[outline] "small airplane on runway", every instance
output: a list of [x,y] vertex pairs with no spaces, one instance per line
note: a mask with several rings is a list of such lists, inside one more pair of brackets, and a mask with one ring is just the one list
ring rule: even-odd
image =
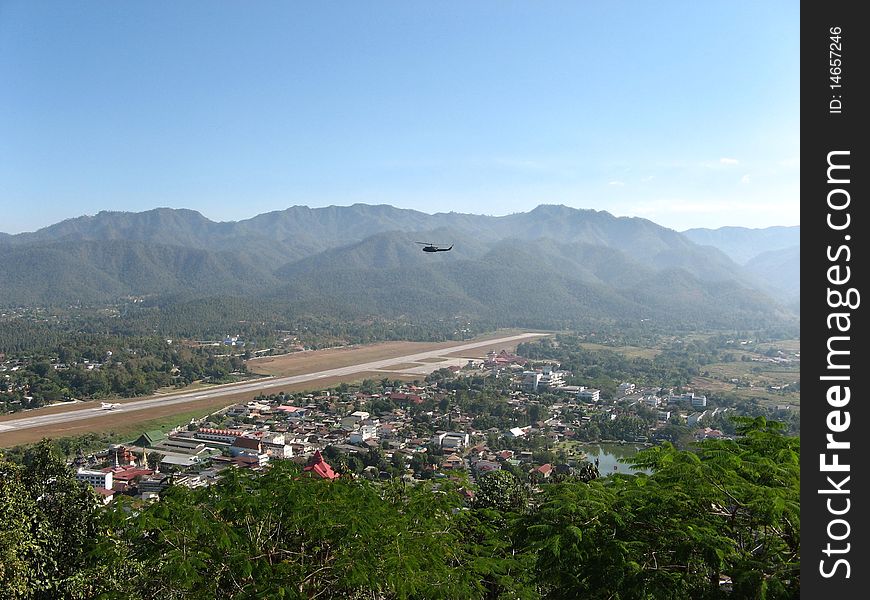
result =
[[112,403],[102,402],[100,408],[104,410],[112,410],[118,408],[120,408],[121,404],[119,403]]
[[422,250],[425,252],[444,252],[452,250],[452,245],[449,247],[440,247],[430,242],[414,242],[423,246]]

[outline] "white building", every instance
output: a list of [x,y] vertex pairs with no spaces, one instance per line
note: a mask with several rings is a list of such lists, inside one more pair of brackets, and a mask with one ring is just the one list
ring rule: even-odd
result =
[[111,471],[105,472],[95,470],[79,469],[76,474],[76,479],[86,483],[95,488],[99,487],[107,489],[112,489],[113,483],[113,475]]
[[357,424],[370,418],[370,413],[363,411],[356,411],[341,419],[341,425],[344,430],[353,430],[356,428]]
[[371,425],[360,425],[358,429],[352,432],[349,437],[350,444],[360,444],[369,439],[375,437],[377,430],[375,426]]
[[584,400],[590,402],[598,402],[600,399],[600,390],[592,388],[581,387],[580,391],[577,394],[577,398],[580,400]]
[[542,374],[536,371],[523,371],[523,386],[526,390],[531,391],[537,391],[542,378]]
[[629,395],[635,392],[636,387],[634,383],[622,382],[618,387],[620,394],[624,396]]
[[446,449],[459,449],[468,445],[470,437],[468,433],[437,431],[432,438],[432,443]]
[[518,427],[514,427],[509,430],[507,434],[509,437],[518,438],[524,436],[527,432],[522,428]]
[[694,392],[687,392],[680,395],[673,395],[669,396],[669,402],[690,401],[692,408],[706,408],[707,400],[706,396],[696,396]]
[[658,407],[661,402],[657,396],[653,395],[648,395],[643,398],[643,403],[652,408]]

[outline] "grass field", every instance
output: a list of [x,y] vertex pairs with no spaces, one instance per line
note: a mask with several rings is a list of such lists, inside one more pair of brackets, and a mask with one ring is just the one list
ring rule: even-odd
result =
[[618,353],[630,358],[643,358],[650,359],[654,358],[660,353],[660,349],[638,347],[636,346],[612,346],[608,345],[585,342],[579,345],[583,348],[592,351],[609,351]]
[[[749,359],[760,358],[760,354],[743,351],[734,351],[737,361],[708,364],[701,368],[703,375],[695,378],[693,384],[697,391],[718,392],[728,392],[745,399],[756,398],[765,405],[800,405],[800,393],[794,387],[788,388],[800,380],[800,362],[786,364],[753,360],[740,360],[744,356]],[[790,355],[800,354],[800,340],[785,340],[759,346],[762,351],[773,348],[782,350]],[[770,388],[786,386],[784,390],[775,390]]]

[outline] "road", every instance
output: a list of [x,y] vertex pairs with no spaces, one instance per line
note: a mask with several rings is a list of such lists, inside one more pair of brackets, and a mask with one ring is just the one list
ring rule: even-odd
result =
[[[287,385],[309,382],[324,378],[347,376],[384,369],[402,363],[408,363],[440,357],[444,355],[496,344],[514,342],[533,337],[538,337],[545,334],[526,333],[506,337],[475,342],[413,354],[304,374],[285,377],[272,377],[252,382],[219,386],[212,389],[169,395],[158,396],[124,403],[113,409],[89,408],[61,413],[32,416],[22,416],[21,418],[0,423],[0,433],[98,417],[110,414],[126,413],[146,410],[158,406],[165,406],[247,392],[255,392]],[[437,370],[448,363],[433,363],[430,370]]]

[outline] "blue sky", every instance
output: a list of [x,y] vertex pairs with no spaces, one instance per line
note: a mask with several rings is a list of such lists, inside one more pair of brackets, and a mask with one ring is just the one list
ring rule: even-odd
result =
[[294,205],[316,206],[385,203],[430,213],[452,211],[502,215],[552,203],[644,217],[671,228],[799,225],[799,3],[738,1],[344,2],[133,2],[0,0],[0,231],[15,233],[101,210],[145,210],[160,206],[195,209],[214,220],[237,220]]

